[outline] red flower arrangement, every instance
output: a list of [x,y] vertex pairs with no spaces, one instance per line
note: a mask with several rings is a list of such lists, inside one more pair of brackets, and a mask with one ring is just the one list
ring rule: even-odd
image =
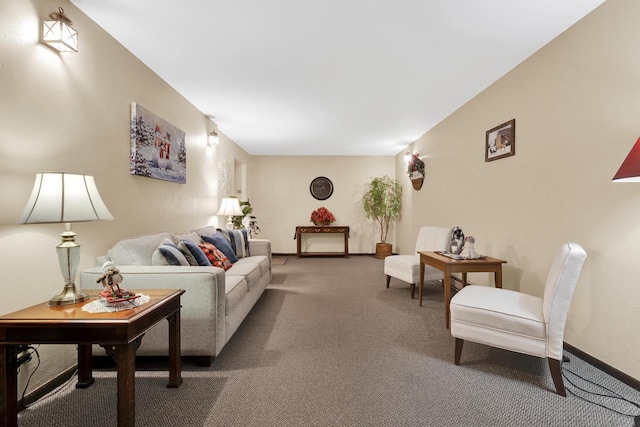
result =
[[335,221],[335,217],[329,210],[324,207],[320,207],[311,213],[310,220],[316,225],[328,225]]

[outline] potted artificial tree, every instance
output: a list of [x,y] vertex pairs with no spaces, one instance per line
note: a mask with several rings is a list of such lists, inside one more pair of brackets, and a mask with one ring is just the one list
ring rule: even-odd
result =
[[380,227],[380,242],[376,244],[376,258],[384,258],[392,254],[392,245],[386,242],[390,223],[400,218],[400,207],[401,203],[402,187],[398,181],[386,176],[373,178],[369,183],[362,197],[363,208],[368,219],[373,219],[379,223]]

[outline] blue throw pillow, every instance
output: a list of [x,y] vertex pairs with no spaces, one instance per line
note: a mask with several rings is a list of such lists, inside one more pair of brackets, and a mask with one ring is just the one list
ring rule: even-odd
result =
[[196,244],[190,241],[186,240],[179,241],[178,247],[185,256],[190,265],[199,266],[210,266],[212,265],[208,258],[200,247]]
[[152,265],[175,265],[188,266],[190,265],[184,255],[172,241],[167,238],[163,242],[154,252],[152,255]]
[[246,229],[234,230],[225,230],[219,229],[218,231],[224,236],[229,243],[237,257],[241,258],[250,256],[249,251],[248,231]]
[[238,258],[235,253],[231,246],[227,240],[221,233],[216,233],[211,236],[201,236],[205,242],[213,244],[220,251],[228,258],[231,263],[234,263],[238,261]]

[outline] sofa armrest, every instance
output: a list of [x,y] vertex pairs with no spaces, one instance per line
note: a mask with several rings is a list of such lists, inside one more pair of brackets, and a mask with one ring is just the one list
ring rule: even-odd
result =
[[271,262],[271,244],[270,240],[264,239],[249,239],[249,252],[251,256],[263,255],[268,257]]

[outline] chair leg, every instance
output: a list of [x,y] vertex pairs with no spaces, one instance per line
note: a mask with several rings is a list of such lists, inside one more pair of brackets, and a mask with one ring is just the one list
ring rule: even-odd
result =
[[463,346],[464,342],[464,340],[457,338],[456,337],[455,344],[455,351],[454,362],[455,366],[460,364],[460,359]]
[[390,280],[391,276],[387,275],[386,278],[386,287],[389,288],[390,282]]
[[413,283],[410,284],[410,289],[411,299],[414,299],[415,288],[415,284]]
[[556,390],[557,394],[566,397],[566,390],[563,381],[562,376],[562,372],[561,363],[559,360],[548,358],[548,363],[551,374]]

